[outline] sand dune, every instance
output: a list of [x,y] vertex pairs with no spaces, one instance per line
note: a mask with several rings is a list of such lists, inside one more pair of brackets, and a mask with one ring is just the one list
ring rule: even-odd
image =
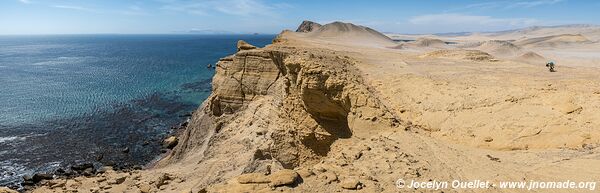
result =
[[311,39],[331,40],[340,43],[350,44],[367,45],[390,46],[397,45],[392,39],[385,35],[379,32],[367,27],[356,25],[349,23],[338,22],[334,22],[322,26],[317,29],[308,33],[303,37],[313,38]]
[[527,47],[552,47],[568,45],[577,44],[593,43],[584,36],[580,34],[563,34],[561,35],[547,36],[543,37],[529,38],[516,41],[515,40],[515,44],[520,46]]
[[446,47],[447,45],[445,42],[439,39],[425,38],[420,38],[413,42],[413,46],[414,45],[422,47]]
[[496,61],[496,60],[493,56],[488,53],[482,51],[476,50],[450,49],[452,50],[438,50],[422,55],[421,58],[437,58],[458,59],[464,60],[479,61]]
[[530,51],[529,51],[515,58],[515,60],[520,61],[527,62],[525,63],[539,64],[543,64],[548,61],[547,60],[546,58],[534,52]]
[[486,35],[494,38],[501,39],[519,39],[540,37],[549,36],[555,36],[565,34],[581,34],[589,38],[594,41],[600,40],[600,26],[594,25],[564,25],[562,26],[537,26],[520,29],[501,32],[488,33],[484,35]]
[[438,39],[421,37],[423,38],[419,38],[414,41],[410,42],[404,42],[392,48],[399,49],[409,49],[422,50],[443,49],[447,49],[451,47],[447,45],[445,41]]
[[522,53],[522,49],[519,47],[508,41],[496,40],[488,40],[490,41],[485,41],[479,46],[475,48],[475,49],[487,52],[495,56],[499,56],[506,57],[516,56]]

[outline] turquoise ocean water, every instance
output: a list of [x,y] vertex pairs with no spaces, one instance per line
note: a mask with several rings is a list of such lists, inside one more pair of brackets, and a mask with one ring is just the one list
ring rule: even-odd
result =
[[237,40],[241,39],[261,47],[270,43],[275,35],[53,35],[37,36],[0,36],[0,186],[18,183],[23,175],[49,171],[79,163],[90,162],[97,164],[109,164],[121,167],[146,164],[160,155],[159,143],[170,131],[170,127],[186,119],[186,115],[195,109],[210,93],[210,82],[215,69],[207,68],[207,64],[215,64],[219,58],[235,53]]

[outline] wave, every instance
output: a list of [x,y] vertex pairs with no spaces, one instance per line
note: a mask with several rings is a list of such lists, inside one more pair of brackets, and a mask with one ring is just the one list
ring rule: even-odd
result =
[[0,137],[0,144],[4,143],[18,140],[21,141],[26,139],[26,137],[15,136],[11,136],[9,137]]

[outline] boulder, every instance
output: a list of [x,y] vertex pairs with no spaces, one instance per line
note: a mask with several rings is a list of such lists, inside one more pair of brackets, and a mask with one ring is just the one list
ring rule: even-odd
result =
[[256,49],[257,47],[250,44],[242,40],[239,40],[237,44],[237,51],[246,50]]
[[138,189],[139,189],[141,193],[149,193],[152,189],[152,187],[148,184],[145,183],[140,185],[139,184]]
[[92,163],[82,163],[84,164],[80,164],[72,166],[71,165],[71,169],[75,171],[80,172],[84,171],[85,169],[92,168],[94,167]]
[[269,176],[271,183],[270,181],[270,186],[276,187],[278,186],[289,185],[294,184],[299,177],[298,172],[297,174],[294,170],[284,169],[279,171],[278,171]]
[[79,188],[82,184],[79,182],[75,180],[67,180],[66,183],[66,187],[69,188],[75,189]]
[[169,183],[169,180],[173,179],[170,174],[164,173],[162,173],[155,182],[155,186],[158,188],[160,188],[160,187]]
[[166,148],[171,149],[175,147],[178,143],[178,138],[174,136],[171,136],[167,138],[163,141],[163,147]]
[[33,181],[38,182],[44,180],[50,180],[54,178],[52,174],[46,174],[38,173],[33,175]]
[[351,179],[347,179],[341,182],[340,184],[343,189],[348,189],[353,190],[357,189],[360,184],[360,182],[359,180],[354,178],[349,178]]
[[96,172],[94,168],[87,168],[79,173],[83,174],[81,175],[87,176],[91,176],[95,174]]
[[193,192],[192,189],[185,189],[181,191],[179,192],[181,193],[192,193]]
[[237,180],[238,182],[242,184],[261,183],[269,183],[271,182],[269,178],[263,174],[259,173],[246,173],[248,174],[243,174],[238,177]]
[[327,184],[331,184],[330,183],[338,180],[338,178],[336,174],[330,171],[326,171],[326,172],[319,174],[317,177]]
[[124,182],[126,180],[127,176],[123,175],[122,175],[120,176],[119,176],[108,182],[108,184],[112,185],[116,184],[120,184]]
[[43,180],[49,180],[53,179],[53,175],[51,174],[40,173],[36,173],[31,177],[23,177],[24,181],[30,181],[34,184],[39,182]]
[[303,168],[305,169],[301,169],[296,172],[301,176],[299,177],[305,178],[315,175],[315,174],[312,170],[308,168]]
[[66,183],[66,180],[62,180],[58,179],[60,180],[55,180],[51,181],[48,185],[53,189],[56,188],[60,188],[65,187]]

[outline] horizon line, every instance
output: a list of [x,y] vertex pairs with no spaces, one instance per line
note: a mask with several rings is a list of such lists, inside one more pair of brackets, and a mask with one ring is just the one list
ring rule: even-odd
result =
[[56,35],[276,35],[279,33],[225,33],[219,34],[221,33],[214,34],[206,33],[208,34],[198,33],[49,33],[45,34],[0,34],[0,36],[35,36]]
[[[126,33],[108,32],[106,33],[35,33],[27,34],[29,33],[17,34],[0,34],[0,36],[32,36],[41,35],[39,36],[48,35],[276,35],[282,32],[274,33],[254,33],[250,32],[238,33],[233,32],[229,33],[198,33],[178,32],[156,33]],[[585,27],[600,27],[599,23],[598,24],[574,23],[572,24],[550,25],[535,25],[524,27],[509,29],[505,30],[491,31],[467,31],[445,32],[419,33],[406,33],[400,32],[380,31],[381,33],[386,34],[409,35],[436,35],[449,34],[472,33],[487,33],[504,32],[520,30],[532,28],[544,27],[548,28],[557,27],[576,27],[580,26]],[[281,31],[289,30],[291,29],[284,29]],[[344,22],[342,21],[333,21],[336,22]],[[362,25],[360,24],[351,23],[357,25]],[[323,25],[330,24],[328,23],[322,24]]]

